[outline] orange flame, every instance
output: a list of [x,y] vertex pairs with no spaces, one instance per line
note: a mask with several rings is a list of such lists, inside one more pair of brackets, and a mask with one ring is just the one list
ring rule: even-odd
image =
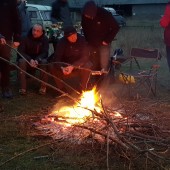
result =
[[65,106],[59,109],[60,110],[56,112],[56,110],[52,111],[55,113],[53,114],[57,114],[58,117],[59,115],[59,120],[66,120],[67,124],[67,126],[70,126],[77,123],[81,123],[85,122],[87,117],[92,117],[92,115],[91,110],[95,110],[99,112],[101,111],[101,107],[99,106],[97,106],[99,99],[100,98],[96,92],[96,90],[94,87],[92,90],[83,92],[81,97],[80,99],[80,103],[76,105],[71,107],[67,106]]

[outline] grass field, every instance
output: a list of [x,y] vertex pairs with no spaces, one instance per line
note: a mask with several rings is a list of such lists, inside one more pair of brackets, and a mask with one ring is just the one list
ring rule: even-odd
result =
[[[54,141],[51,138],[45,137],[39,132],[35,130],[34,123],[42,118],[43,116],[48,114],[53,106],[58,101],[54,96],[55,91],[48,89],[48,94],[44,96],[38,95],[39,82],[32,82],[32,85],[29,89],[27,96],[20,96],[18,93],[18,83],[16,77],[16,72],[13,72],[11,78],[12,86],[15,97],[13,99],[9,100],[0,99],[0,103],[4,106],[4,111],[0,113],[0,169],[5,170],[80,170],[103,170],[107,169],[106,154],[106,146],[99,144],[94,145],[90,144],[79,145],[77,144],[70,144],[69,142],[60,140]],[[160,51],[163,57],[160,63],[161,66],[159,74],[159,88],[164,90],[159,92],[159,97],[155,100],[162,104],[159,107],[164,116],[169,113],[169,104],[170,98],[167,89],[170,88],[170,78],[165,56],[165,46],[163,42],[163,30],[158,25],[158,21],[153,22],[145,21],[136,21],[128,20],[127,27],[121,28],[121,29],[112,45],[112,51],[117,48],[122,48],[124,52],[124,55],[129,55],[130,50],[132,47],[151,48],[158,48]],[[153,164],[144,165],[141,157],[140,161],[130,160],[128,161],[114,154],[114,148],[110,154],[110,169],[119,170],[131,170],[154,169],[160,170],[162,169]],[[168,163],[163,166],[168,170]],[[161,103],[164,98],[165,104]]]

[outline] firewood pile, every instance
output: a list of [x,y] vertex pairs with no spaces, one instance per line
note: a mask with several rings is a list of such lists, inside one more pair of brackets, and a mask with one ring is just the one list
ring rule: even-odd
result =
[[[35,127],[42,132],[45,136],[49,136],[55,140],[62,139],[68,141],[72,143],[82,144],[87,143],[96,143],[106,144],[109,152],[109,146],[113,146],[119,150],[119,155],[123,154],[125,158],[128,158],[129,153],[135,153],[137,157],[142,155],[146,157],[156,163],[157,159],[161,159],[165,161],[169,161],[169,155],[170,137],[169,139],[170,130],[163,128],[163,122],[161,122],[160,117],[157,117],[152,109],[155,108],[156,103],[149,104],[146,100],[147,105],[143,106],[139,109],[140,104],[135,102],[129,103],[119,104],[114,107],[106,106],[100,101],[101,110],[99,112],[97,109],[91,110],[92,109],[83,108],[81,109],[86,109],[92,113],[88,116],[84,117],[82,122],[74,121],[77,123],[70,124],[70,120],[75,119],[75,117],[71,117],[65,116],[64,112],[69,111],[60,111],[60,108],[54,113],[48,115],[41,119],[41,121],[35,123]],[[70,110],[71,108],[75,111],[75,106],[70,106]]]

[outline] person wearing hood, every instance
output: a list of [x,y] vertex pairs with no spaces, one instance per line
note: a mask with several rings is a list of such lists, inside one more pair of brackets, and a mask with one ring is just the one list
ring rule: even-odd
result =
[[83,8],[82,15],[82,22],[81,22],[84,35],[89,45],[91,53],[97,52],[98,55],[95,55],[95,56],[92,60],[93,65],[93,69],[96,70],[108,71],[108,66],[110,54],[110,51],[111,43],[114,39],[120,28],[118,24],[110,12],[109,12],[103,8],[97,6],[94,1],[90,1],[86,2]]
[[[38,66],[45,70],[47,69],[45,65],[43,66],[40,65],[42,64],[46,64],[47,62],[49,46],[48,39],[45,35],[45,31],[43,30],[43,26],[39,24],[35,24],[31,29],[26,37],[22,40],[18,50],[21,54],[22,55],[18,55],[17,60],[19,66],[22,70],[26,71],[30,71],[34,72]],[[21,95],[25,95],[26,93],[27,88],[26,81],[26,75],[24,72],[20,71],[19,70],[19,74],[20,86],[19,92]],[[40,94],[45,94],[46,92],[46,88],[45,84],[42,83],[40,88],[39,91]],[[48,78],[47,74],[46,74],[42,72],[40,76],[42,81],[46,82]]]
[[[87,43],[83,35],[78,34],[75,28],[71,26],[70,27],[66,27],[64,30],[64,37],[60,39],[56,47],[56,49],[54,55],[54,60],[57,64],[53,66],[52,73],[64,81],[68,79],[76,76],[80,78],[80,82],[79,80],[77,84],[78,85],[77,89],[81,92],[85,90],[86,90],[88,81],[90,75],[90,71],[87,69],[82,69],[85,68],[90,68],[89,57],[89,51]],[[61,83],[56,79],[55,80],[56,84],[59,89],[63,89],[65,88],[63,84]]]
[[[21,34],[21,23],[17,8],[17,1],[15,0],[0,0],[0,33],[5,37],[6,43],[15,47],[18,47],[19,45],[20,38]],[[6,62],[0,59],[0,65],[1,81],[2,97],[4,98],[11,99],[13,96],[10,86],[10,65]],[[0,56],[5,59],[9,61],[10,61],[11,51],[11,50],[7,45],[1,44],[0,45]]]
[[166,8],[163,16],[160,21],[160,25],[165,29],[164,32],[164,41],[166,46],[167,60],[168,65],[169,69],[170,72],[170,1],[169,1],[166,6]]
[[27,10],[26,4],[26,0],[17,0],[17,5],[21,21],[22,31],[21,29],[22,33],[21,31],[21,37],[25,37],[28,33],[31,27],[31,22],[28,11]]
[[52,19],[53,24],[57,24],[57,22],[63,22],[63,28],[65,28],[69,26],[73,26],[71,18],[70,10],[69,8],[68,1],[66,0],[55,0],[52,4],[51,21]]

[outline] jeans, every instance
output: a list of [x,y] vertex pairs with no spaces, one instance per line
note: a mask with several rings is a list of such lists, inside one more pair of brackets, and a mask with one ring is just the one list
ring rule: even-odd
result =
[[[34,73],[36,70],[37,69],[32,67],[23,59],[19,59],[18,64],[21,69],[27,72],[29,72]],[[19,75],[20,85],[20,89],[25,89],[26,91],[27,86],[26,75],[25,73],[19,70]],[[48,75],[43,72],[40,72],[40,80],[44,81],[46,83],[48,79]],[[44,69],[42,70],[47,71],[47,66],[45,65],[40,67],[42,68],[40,69]],[[41,64],[45,64],[47,63],[46,60],[42,60]],[[45,84],[43,83],[40,84],[45,86]]]
[[102,45],[98,47],[90,46],[90,50],[91,56],[90,58],[93,64],[93,70],[99,70],[103,69],[107,71],[108,69],[110,54],[110,45],[104,46]]

